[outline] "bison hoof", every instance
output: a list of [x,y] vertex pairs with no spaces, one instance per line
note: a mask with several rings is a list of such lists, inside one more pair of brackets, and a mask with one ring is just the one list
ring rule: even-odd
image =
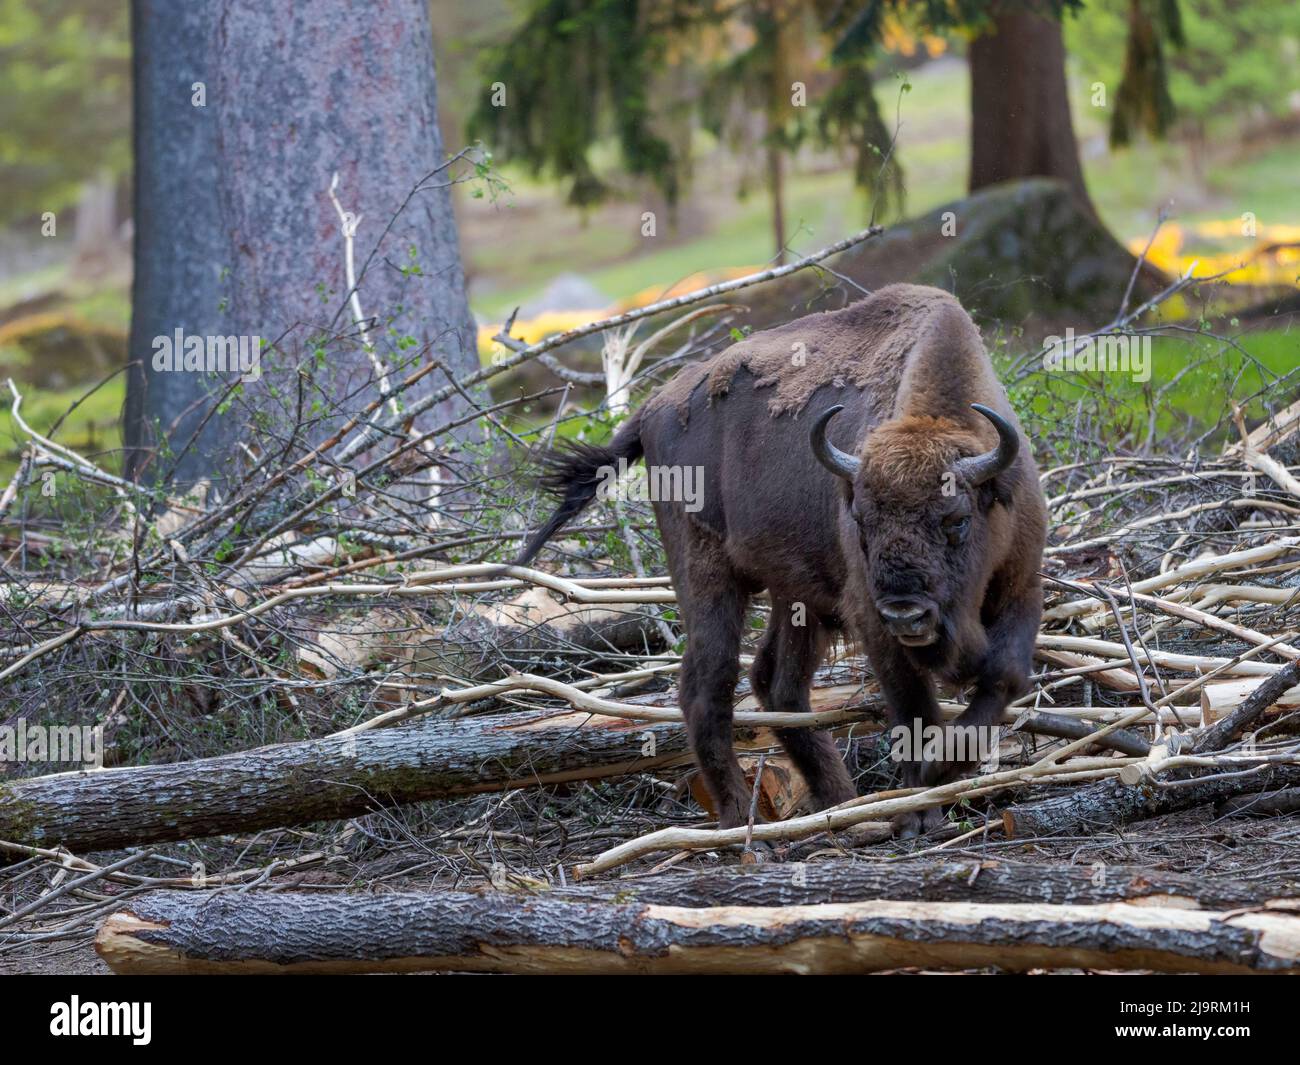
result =
[[899,815],[893,819],[894,830],[897,838],[904,839],[914,838],[926,834],[944,823],[944,817],[942,809],[938,807],[933,807],[919,812],[911,812]]
[[894,834],[893,826],[887,822],[864,822],[848,827],[842,834],[842,838],[852,847],[863,847],[875,845],[892,838]]

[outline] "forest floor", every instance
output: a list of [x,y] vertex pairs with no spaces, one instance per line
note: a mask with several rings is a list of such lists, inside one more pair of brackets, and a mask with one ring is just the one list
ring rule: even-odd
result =
[[[343,853],[326,865],[274,878],[261,890],[382,893],[392,892],[501,891],[564,897],[557,870],[594,857],[604,846],[673,821],[705,827],[699,818],[671,799],[660,809],[678,814],[661,821],[654,806],[644,805],[645,781],[625,781],[589,790],[586,785],[562,794],[550,788],[419,806],[356,820]],[[980,868],[1010,863],[1032,884],[1035,868],[1077,867],[1080,881],[1104,882],[1109,867],[1139,868],[1194,877],[1210,892],[1218,884],[1250,885],[1263,898],[1300,897],[1300,816],[1253,819],[1217,817],[1212,807],[1202,807],[1099,833],[1007,841],[995,830],[953,845],[944,844],[967,829],[977,811],[962,811],[963,822],[940,829],[927,838],[854,847],[847,839],[824,836],[779,850],[772,860],[841,870],[858,863],[894,863],[921,858],[938,869],[963,864],[976,877]],[[0,953],[0,973],[110,975],[93,948],[93,925],[59,944],[34,945]],[[740,857],[735,851],[683,853],[664,863],[647,860],[619,873],[605,874],[582,884],[609,884],[611,897],[622,887],[633,887],[667,868],[703,873],[736,866]],[[318,841],[347,831],[342,824],[298,833],[265,833],[263,857],[293,855],[306,835]],[[155,849],[190,856],[200,851],[210,860],[231,846],[208,840],[204,845]],[[122,855],[115,852],[88,856],[103,863]],[[455,832],[454,826],[473,825],[473,832]]]

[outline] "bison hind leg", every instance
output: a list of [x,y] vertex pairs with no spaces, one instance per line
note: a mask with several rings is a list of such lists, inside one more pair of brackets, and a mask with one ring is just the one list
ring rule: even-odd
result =
[[[751,668],[751,682],[756,696],[768,712],[810,713],[809,689],[812,677],[824,654],[828,633],[815,617],[774,596],[771,619]],[[857,792],[830,734],[806,728],[776,729],[778,738],[808,786],[816,809],[823,809],[853,799]]]

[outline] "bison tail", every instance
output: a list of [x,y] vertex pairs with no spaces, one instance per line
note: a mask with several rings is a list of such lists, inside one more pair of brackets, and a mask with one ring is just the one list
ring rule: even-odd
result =
[[540,483],[544,489],[560,498],[559,506],[543,526],[531,536],[515,561],[515,565],[527,565],[552,536],[577,515],[596,497],[600,484],[608,478],[610,470],[617,470],[620,458],[629,464],[643,458],[643,450],[640,438],[640,413],[639,409],[620,429],[606,447],[577,442],[566,443],[543,456]]

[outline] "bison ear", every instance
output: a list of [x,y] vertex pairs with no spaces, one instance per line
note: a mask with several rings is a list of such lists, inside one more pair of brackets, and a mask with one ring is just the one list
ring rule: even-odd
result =
[[1002,474],[983,484],[976,490],[979,506],[982,512],[987,513],[995,503],[1008,509],[1012,507],[1014,496],[1012,486],[1009,482],[1009,474]]

